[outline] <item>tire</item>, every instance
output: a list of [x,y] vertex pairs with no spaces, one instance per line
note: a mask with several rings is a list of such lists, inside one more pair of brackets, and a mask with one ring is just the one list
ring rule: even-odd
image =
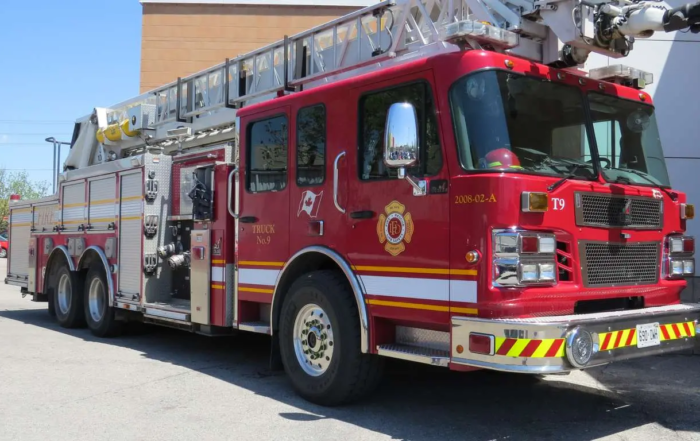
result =
[[0,248],[0,258],[7,258],[7,250],[4,248]]
[[48,304],[48,314],[52,317],[56,317],[56,310],[54,300],[54,292],[52,288],[48,290],[47,296],[48,300],[47,302]]
[[323,270],[305,274],[292,284],[282,306],[279,329],[280,351],[282,362],[296,392],[310,402],[326,406],[334,406],[357,401],[372,392],[379,382],[385,361],[376,355],[360,353],[360,322],[355,298],[342,273]]
[[93,335],[104,338],[117,336],[121,330],[121,322],[117,321],[115,317],[115,309],[109,306],[109,295],[105,272],[101,266],[93,264],[90,268],[85,279],[83,303],[84,307],[84,314],[87,325]]
[[85,326],[81,277],[77,273],[70,270],[67,265],[63,264],[58,269],[52,280],[51,285],[54,291],[54,301],[56,317],[59,324],[65,328],[79,328]]

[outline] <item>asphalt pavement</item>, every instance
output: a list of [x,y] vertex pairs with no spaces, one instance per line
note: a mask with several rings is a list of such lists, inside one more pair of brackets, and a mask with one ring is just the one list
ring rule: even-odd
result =
[[[433,367],[392,360],[379,390],[363,403],[337,408],[325,408],[307,403],[294,394],[283,372],[271,372],[268,368],[269,342],[265,336],[241,334],[233,337],[213,338],[147,325],[130,328],[125,335],[112,339],[96,339],[86,329],[68,330],[59,327],[48,314],[45,303],[32,303],[29,296],[22,298],[18,288],[0,283],[0,440],[90,440],[302,440],[306,441],[399,440],[645,440],[700,440],[700,356],[686,355],[660,356],[562,376],[533,377],[486,372],[457,373]],[[7,259],[0,259],[0,276],[4,280]]]

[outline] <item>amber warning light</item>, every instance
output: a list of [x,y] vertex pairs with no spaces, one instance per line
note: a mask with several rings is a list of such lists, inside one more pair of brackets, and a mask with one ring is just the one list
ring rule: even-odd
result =
[[681,215],[681,219],[693,219],[695,214],[694,208],[694,204],[681,204],[681,209],[680,211]]
[[521,207],[522,211],[527,212],[544,212],[548,211],[549,196],[547,193],[535,192],[523,192],[521,196]]

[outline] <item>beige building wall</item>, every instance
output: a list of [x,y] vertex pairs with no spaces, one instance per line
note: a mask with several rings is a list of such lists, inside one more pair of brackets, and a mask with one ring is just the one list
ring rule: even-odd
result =
[[283,38],[285,34],[290,36],[331,20],[358,9],[357,7],[324,6],[276,6],[240,4],[196,4],[150,3],[143,1],[141,64],[141,75],[140,88],[142,93],[164,84],[222,62],[227,58],[233,58]]

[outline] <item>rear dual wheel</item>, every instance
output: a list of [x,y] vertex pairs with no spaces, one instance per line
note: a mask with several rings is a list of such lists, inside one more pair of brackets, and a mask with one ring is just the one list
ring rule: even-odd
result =
[[93,335],[100,337],[112,337],[117,335],[121,330],[121,323],[115,319],[115,309],[109,305],[109,294],[105,271],[100,265],[93,264],[88,271],[85,281],[84,290],[84,298],[83,303],[86,322]]
[[67,328],[77,328],[87,326],[96,337],[110,337],[118,334],[121,328],[121,323],[116,320],[114,308],[109,306],[109,294],[105,271],[100,264],[92,264],[85,276],[78,272],[71,271],[64,262],[51,276],[51,291],[49,295],[49,313],[55,315],[56,319],[61,326]]
[[70,270],[66,264],[61,264],[52,277],[52,282],[50,285],[53,289],[53,307],[57,321],[63,328],[77,328],[85,325],[85,320],[83,310],[83,297],[80,291],[82,284],[78,273]]

